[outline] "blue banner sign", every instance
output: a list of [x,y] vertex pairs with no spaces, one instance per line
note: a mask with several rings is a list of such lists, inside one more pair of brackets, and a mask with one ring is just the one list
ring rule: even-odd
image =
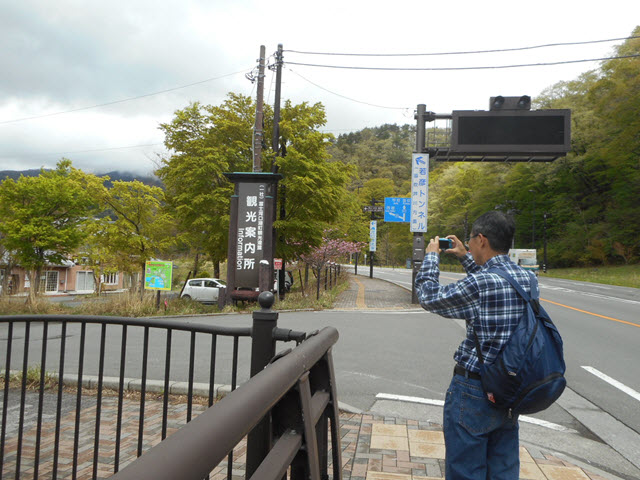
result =
[[411,206],[412,198],[396,197],[385,197],[384,214],[384,222],[403,222],[410,223]]

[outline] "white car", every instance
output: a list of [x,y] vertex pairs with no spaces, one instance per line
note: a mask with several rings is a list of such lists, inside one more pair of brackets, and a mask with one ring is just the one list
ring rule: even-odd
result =
[[220,288],[225,288],[226,284],[224,281],[214,278],[195,278],[187,281],[180,298],[191,299],[204,303],[216,303],[218,300]]

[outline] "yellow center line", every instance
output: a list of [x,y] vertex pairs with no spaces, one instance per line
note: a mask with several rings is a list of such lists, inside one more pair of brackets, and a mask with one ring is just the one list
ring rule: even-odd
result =
[[598,314],[566,305],[549,300],[544,299],[540,298],[540,300],[559,306],[577,311],[609,320],[629,325],[634,326],[640,328],[640,325],[630,322],[619,319]]
[[359,308],[366,309],[365,296],[365,288],[364,286],[357,277],[357,276],[352,277],[358,286],[358,291],[356,301],[356,307]]

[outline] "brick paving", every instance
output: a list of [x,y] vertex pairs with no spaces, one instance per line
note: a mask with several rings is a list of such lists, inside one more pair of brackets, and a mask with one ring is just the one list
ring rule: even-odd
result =
[[[443,479],[445,448],[441,425],[435,423],[342,412],[340,419],[343,480],[417,480]],[[550,454],[521,447],[520,452],[521,465],[520,480],[601,480],[606,479]],[[113,397],[103,398],[97,471],[97,478],[109,478],[114,472],[117,399]],[[81,409],[77,464],[77,479],[92,479],[94,465],[94,440],[96,405]],[[139,417],[139,401],[124,399],[121,443],[120,448],[120,469],[137,457]],[[71,478],[73,467],[75,412],[71,411],[62,416],[58,478]],[[162,402],[146,400],[143,453],[161,441]],[[54,420],[49,418],[43,425],[39,470],[39,478],[52,478],[54,443]],[[20,474],[18,478],[33,478],[34,470],[36,427],[24,432]],[[3,478],[15,478],[17,439],[15,432],[6,440]],[[187,404],[171,404],[168,415],[168,431],[169,435],[186,423]],[[232,473],[233,479],[245,477],[246,442],[244,439],[234,450]],[[227,478],[228,465],[226,460],[212,471],[211,478],[217,480]],[[193,405],[193,418],[205,410],[203,406]]]

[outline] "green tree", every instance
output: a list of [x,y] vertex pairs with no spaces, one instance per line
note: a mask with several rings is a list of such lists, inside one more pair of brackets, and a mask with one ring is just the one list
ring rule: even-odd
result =
[[250,98],[230,93],[229,98],[220,106],[206,106],[196,103],[176,112],[172,122],[159,126],[165,135],[165,146],[174,153],[169,157],[162,159],[162,167],[155,172],[165,183],[167,203],[177,221],[183,239],[195,251],[196,257],[200,252],[208,254],[215,265],[214,276],[219,276],[219,262],[226,260],[227,251],[230,197],[233,192],[233,187],[224,176],[224,172],[249,170],[251,164],[252,120],[254,108]]
[[[280,202],[284,201],[285,218],[277,220],[275,224],[278,235],[283,241],[278,242],[277,253],[286,259],[292,259],[301,254],[307,252],[309,248],[319,246],[322,240],[323,231],[328,227],[340,224],[343,220],[352,216],[357,207],[352,200],[347,188],[356,169],[331,159],[328,149],[332,135],[318,131],[326,122],[324,107],[319,103],[312,105],[305,103],[294,105],[287,100],[281,112],[280,131],[282,135],[282,142],[285,146],[286,156],[277,158],[278,172],[284,176],[281,184],[285,189],[285,194],[280,196]],[[270,156],[274,153],[269,149],[265,155]]]
[[145,262],[167,251],[175,242],[174,219],[164,208],[164,192],[160,187],[149,186],[137,181],[115,181],[110,188],[102,188],[100,200],[107,215],[98,221],[94,229],[94,244],[98,253],[110,259],[111,264],[117,265],[120,270],[132,273],[137,269],[140,274],[140,289],[143,290]]
[[[224,172],[252,171],[252,134],[255,106],[249,97],[231,93],[221,106],[204,106],[194,103],[184,110],[178,111],[171,123],[162,125],[166,146],[173,151],[171,156],[162,160],[162,167],[156,172],[166,185],[167,203],[173,210],[183,232],[195,250],[207,253],[215,263],[226,258],[228,238],[229,204],[233,186],[223,177]],[[355,170],[330,159],[327,149],[332,137],[317,130],[326,122],[323,105],[293,104],[287,100],[281,111],[280,133],[286,155],[277,158],[276,168],[283,176],[279,198],[280,203],[284,202],[285,217],[276,221],[275,225],[279,238],[277,255],[287,258],[292,258],[314,246],[319,245],[326,226],[338,221],[354,207],[345,188]],[[269,171],[276,158],[272,149],[264,145],[262,162],[263,170]],[[265,107],[265,131],[271,131],[273,116],[270,107]]]
[[0,230],[5,248],[13,252],[17,263],[29,271],[30,283],[30,298],[31,302],[38,293],[43,270],[47,264],[57,264],[70,256],[81,243],[84,237],[82,226],[85,222],[95,201],[87,188],[87,177],[80,171],[72,167],[71,161],[64,159],[58,162],[56,170],[41,170],[39,177],[21,177],[16,181],[7,178],[0,185]]
[[[640,206],[637,200],[640,195],[640,141],[637,136],[640,128],[640,61],[637,57],[611,60],[604,63],[597,71],[589,72],[573,82],[562,82],[545,91],[539,102],[546,107],[572,109],[572,154],[546,168],[547,174],[536,191],[544,191],[552,215],[549,228],[552,239],[550,243],[550,257],[559,265],[606,263],[616,261],[634,262],[640,258],[640,245],[637,240],[640,233]],[[631,38],[616,48],[618,55],[640,54],[640,43],[637,38]],[[633,36],[640,34],[640,28],[635,29]]]

